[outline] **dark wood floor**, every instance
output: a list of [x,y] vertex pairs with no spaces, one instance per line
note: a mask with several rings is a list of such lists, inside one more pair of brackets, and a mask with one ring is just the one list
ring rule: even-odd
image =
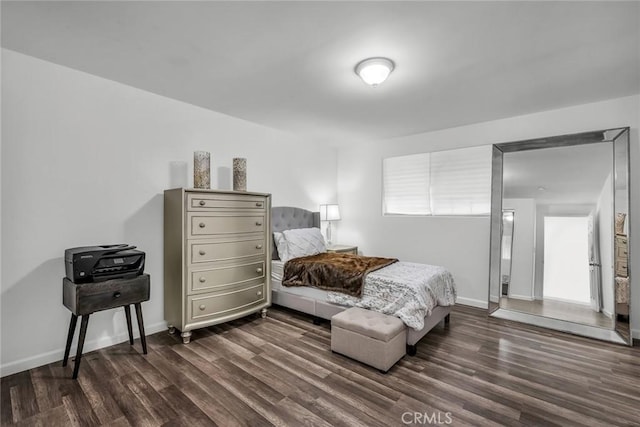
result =
[[148,337],[149,355],[142,356],[138,340],[133,348],[126,343],[85,354],[78,381],[71,380],[72,366],[62,368],[58,362],[1,379],[1,424],[54,426],[81,425],[144,426],[170,425],[191,426],[205,425],[238,426],[247,425],[400,426],[452,421],[449,425],[533,425],[589,426],[640,425],[640,347],[629,348],[486,317],[486,311],[457,306],[447,327],[439,326],[420,342],[416,357],[405,356],[387,375],[331,352],[329,324],[313,325],[308,317],[283,309],[271,309],[267,320],[253,317],[194,332],[190,345],[180,344],[179,338],[162,332]]

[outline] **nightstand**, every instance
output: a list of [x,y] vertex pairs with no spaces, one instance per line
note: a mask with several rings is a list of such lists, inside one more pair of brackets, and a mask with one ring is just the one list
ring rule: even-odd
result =
[[345,245],[336,245],[332,244],[332,245],[327,246],[327,252],[338,253],[348,253],[356,255],[358,254],[358,248],[357,246]]
[[78,317],[81,317],[81,325],[72,379],[77,379],[89,319],[90,315],[96,312],[124,306],[129,337],[129,343],[133,346],[133,338],[130,305],[134,304],[140,334],[140,338],[144,354],[147,354],[147,348],[142,313],[141,302],[150,300],[150,277],[147,273],[130,279],[114,279],[106,281],[77,284],[66,278],[63,279],[63,303],[71,312],[71,318],[62,366],[66,367]]

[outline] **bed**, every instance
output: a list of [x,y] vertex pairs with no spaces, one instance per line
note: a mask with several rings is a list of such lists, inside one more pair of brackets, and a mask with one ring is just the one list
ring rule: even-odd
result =
[[[287,287],[282,285],[284,263],[279,258],[278,251],[274,241],[272,232],[272,303],[314,316],[314,319],[325,319],[330,320],[332,316],[356,304],[354,299],[345,295],[340,297],[334,293],[312,287]],[[451,305],[437,305],[431,309],[430,314],[425,316],[420,322],[409,322],[413,327],[407,327],[407,352],[411,355],[415,355],[417,342],[422,338],[432,329],[441,322],[449,323],[451,307],[455,298],[455,287],[451,282],[453,298],[449,297],[445,302]],[[319,213],[293,207],[273,207],[272,212],[272,231],[277,233],[286,230],[320,227],[320,220]],[[426,267],[431,267],[447,271],[439,267],[414,264],[415,268]],[[385,270],[392,266],[381,269],[379,275],[384,276]],[[416,329],[416,325],[422,326]]]

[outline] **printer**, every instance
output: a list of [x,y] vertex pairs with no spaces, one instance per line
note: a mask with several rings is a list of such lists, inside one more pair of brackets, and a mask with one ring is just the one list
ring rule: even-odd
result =
[[75,283],[99,282],[114,279],[126,279],[135,277],[144,273],[145,253],[135,249],[137,247],[126,244],[114,244],[116,245],[88,246],[65,249],[65,263],[66,277]]

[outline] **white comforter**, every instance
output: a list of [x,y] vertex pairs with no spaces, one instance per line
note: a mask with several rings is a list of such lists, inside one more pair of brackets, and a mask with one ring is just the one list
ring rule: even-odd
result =
[[430,314],[436,305],[447,306],[454,305],[456,298],[456,287],[452,276],[444,267],[404,262],[397,262],[374,272],[370,273],[366,276],[362,296],[359,298],[336,292],[328,292],[328,301],[337,304],[359,307],[399,317],[407,326],[420,331],[424,326],[424,317]]

